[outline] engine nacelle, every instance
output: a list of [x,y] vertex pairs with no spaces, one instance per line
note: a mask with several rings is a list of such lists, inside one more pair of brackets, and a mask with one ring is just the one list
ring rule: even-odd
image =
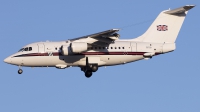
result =
[[62,56],[63,55],[72,55],[77,53],[81,53],[82,52],[87,51],[87,47],[88,47],[87,43],[81,42],[73,42],[69,45],[63,45],[61,49]]
[[117,37],[115,38],[120,38],[120,35],[117,33],[113,34],[113,36]]
[[63,45],[61,51],[62,55],[68,55],[72,54],[72,53],[71,49],[69,45]]
[[108,38],[109,38],[113,40],[118,40],[120,37],[120,35],[116,33],[115,34],[107,36],[104,36]]
[[87,43],[83,42],[75,42],[71,43],[71,51],[74,53],[80,53],[86,51],[87,51],[88,47],[87,49],[88,46]]

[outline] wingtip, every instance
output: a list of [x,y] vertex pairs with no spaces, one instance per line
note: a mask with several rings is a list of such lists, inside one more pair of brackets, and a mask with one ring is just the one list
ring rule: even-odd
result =
[[185,6],[195,7],[197,5],[187,5]]
[[197,5],[188,5],[184,6],[184,9],[187,11],[195,7]]
[[112,30],[119,31],[121,29],[110,29]]

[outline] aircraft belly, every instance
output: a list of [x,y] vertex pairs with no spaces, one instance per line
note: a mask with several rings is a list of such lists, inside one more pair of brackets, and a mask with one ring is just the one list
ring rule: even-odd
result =
[[[46,56],[28,57],[24,57],[23,62],[24,65],[22,66],[29,66],[33,67],[46,66],[50,67],[53,66],[53,67],[58,64],[61,64],[69,66],[85,66],[86,62],[85,59],[86,59],[84,55],[80,56],[60,56],[62,57],[54,56]],[[123,64],[135,61],[142,59],[143,59],[143,56],[139,55],[97,55],[93,56],[88,56],[90,64],[91,63],[98,63],[99,66],[107,66],[114,65]]]
[[101,60],[105,61],[107,66],[112,65],[124,64],[127,63],[143,59],[143,56],[139,55],[105,55],[101,57]]
[[123,64],[139,60],[143,59],[143,56],[139,55],[99,55],[87,56],[86,54],[86,56],[79,61],[75,63],[73,63],[73,66],[85,66],[86,64],[86,59],[85,57],[89,57],[88,58],[89,63],[98,63],[99,66],[107,66],[114,65]]

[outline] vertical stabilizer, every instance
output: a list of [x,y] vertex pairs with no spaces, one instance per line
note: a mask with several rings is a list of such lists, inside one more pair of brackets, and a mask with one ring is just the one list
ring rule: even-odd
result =
[[163,43],[174,43],[177,37],[182,25],[187,14],[188,10],[193,9],[191,8],[196,7],[193,5],[185,5],[187,6],[183,6],[183,7],[171,10],[167,10],[160,13],[156,19],[149,28],[144,34],[137,38],[136,39],[136,40],[144,42],[148,42]]

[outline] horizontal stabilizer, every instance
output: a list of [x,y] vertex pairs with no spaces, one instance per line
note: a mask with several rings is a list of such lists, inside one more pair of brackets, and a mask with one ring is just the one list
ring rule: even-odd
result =
[[191,9],[196,6],[194,5],[188,5],[175,9],[164,12],[167,14],[175,15],[182,14]]

